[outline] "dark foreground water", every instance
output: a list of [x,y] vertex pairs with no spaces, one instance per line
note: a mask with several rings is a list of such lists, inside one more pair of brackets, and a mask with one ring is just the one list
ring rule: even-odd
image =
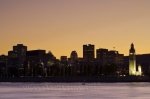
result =
[[84,84],[80,83],[0,83],[0,99],[150,99],[150,83],[86,83]]

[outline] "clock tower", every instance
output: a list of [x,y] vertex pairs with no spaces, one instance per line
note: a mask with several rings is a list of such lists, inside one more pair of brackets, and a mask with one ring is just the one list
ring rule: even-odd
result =
[[136,55],[134,45],[132,42],[131,47],[129,51],[129,75],[136,75]]

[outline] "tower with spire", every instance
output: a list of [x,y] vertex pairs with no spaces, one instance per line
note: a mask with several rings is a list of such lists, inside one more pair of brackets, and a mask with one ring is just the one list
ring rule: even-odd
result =
[[131,45],[131,47],[129,51],[129,75],[134,76],[141,76],[142,74],[141,67],[139,64],[138,69],[137,71],[136,66],[136,54],[133,42]]
[[136,75],[136,55],[134,45],[132,42],[131,47],[129,51],[129,75]]

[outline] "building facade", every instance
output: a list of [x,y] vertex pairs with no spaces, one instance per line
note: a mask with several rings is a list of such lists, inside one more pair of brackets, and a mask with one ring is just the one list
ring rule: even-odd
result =
[[95,56],[95,46],[90,44],[86,45],[83,45],[83,59],[86,60],[94,60]]

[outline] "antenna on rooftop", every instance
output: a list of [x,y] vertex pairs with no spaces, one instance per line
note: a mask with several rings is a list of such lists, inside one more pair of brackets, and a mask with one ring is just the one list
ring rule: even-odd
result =
[[113,49],[114,51],[116,47],[113,47]]

